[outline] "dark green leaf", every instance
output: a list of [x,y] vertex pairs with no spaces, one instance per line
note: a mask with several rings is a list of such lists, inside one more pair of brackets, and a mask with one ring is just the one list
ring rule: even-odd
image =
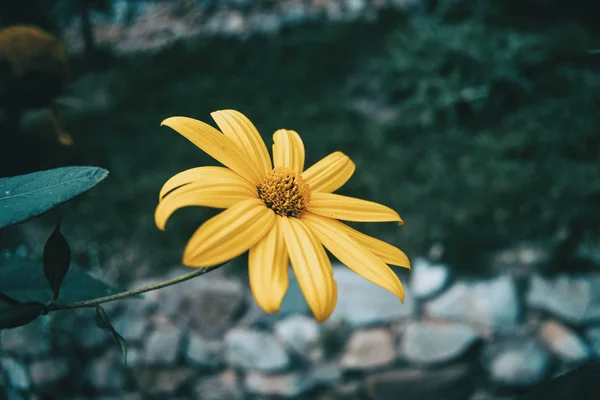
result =
[[[52,292],[48,285],[41,265],[34,261],[17,257],[0,260],[0,292],[22,302],[36,301],[46,303],[52,298]],[[64,304],[77,301],[82,301],[118,293],[120,290],[94,278],[73,265],[66,274],[61,287],[61,294],[57,304]]]
[[18,304],[22,303],[0,292],[0,308],[2,305],[3,304],[11,305]]
[[63,167],[60,168],[7,178],[0,178],[0,228],[25,221],[39,215],[60,204],[90,189],[108,176],[108,171],[97,167]]
[[120,348],[123,362],[126,366],[127,362],[127,344],[123,337],[114,329],[112,325],[109,321],[106,313],[100,305],[96,305],[96,323],[98,327],[104,330],[108,331],[112,333]]
[[60,231],[60,224],[57,224],[56,228],[50,236],[44,248],[43,259],[43,268],[45,276],[52,290],[52,301],[56,301],[58,297],[61,285],[70,265],[71,255],[71,251],[68,243]]
[[37,302],[25,302],[27,303],[22,303],[7,305],[6,304],[0,308],[0,329],[9,329],[25,325],[37,319],[44,308],[44,304]]

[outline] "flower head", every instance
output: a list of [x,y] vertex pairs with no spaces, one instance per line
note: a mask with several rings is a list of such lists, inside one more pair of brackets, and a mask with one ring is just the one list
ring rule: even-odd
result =
[[278,312],[289,284],[288,267],[290,261],[300,287],[310,308],[319,322],[326,320],[334,310],[337,300],[337,288],[325,247],[345,265],[368,280],[394,293],[403,301],[404,291],[400,280],[387,264],[410,268],[410,262],[401,250],[387,243],[364,234],[339,221],[373,222],[396,221],[402,224],[400,216],[393,210],[381,204],[332,193],[348,182],[355,169],[354,163],[342,152],[334,152],[304,170],[304,144],[296,131],[281,129],[273,134],[273,160],[256,128],[243,114],[233,110],[222,110],[211,114],[222,132],[200,121],[184,117],[171,117],[161,123],[177,131],[226,167],[205,166],[183,171],[167,181],[160,192],[155,221],[160,230],[164,229],[167,220],[177,209],[188,206],[201,206],[226,209],[201,225],[189,240],[183,255],[183,264],[192,267],[210,267],[227,261],[249,250],[249,278],[253,295],[261,308],[270,313]]

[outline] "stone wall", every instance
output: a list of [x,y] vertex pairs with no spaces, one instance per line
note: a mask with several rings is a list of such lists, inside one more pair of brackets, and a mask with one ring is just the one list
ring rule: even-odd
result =
[[[109,13],[93,13],[92,23],[98,45],[111,47],[116,53],[125,53],[139,51],[150,51],[162,48],[178,40],[203,35],[221,35],[239,37],[246,37],[252,34],[276,34],[283,28],[308,22],[337,23],[358,20],[375,20],[379,11],[386,7],[405,10],[413,9],[423,2],[422,0],[285,0],[263,1],[241,0],[209,0],[149,1],[136,1],[118,0],[112,2],[113,6]],[[84,49],[80,29],[80,20],[75,19],[65,32],[65,40],[72,53]]]
[[[398,299],[340,265],[333,266],[339,290],[338,307],[329,321],[319,326],[311,316],[294,279],[279,314],[266,315],[255,304],[244,281],[221,275],[217,272],[174,286],[146,294],[144,298],[106,304],[106,310],[114,326],[129,344],[128,367],[123,366],[113,337],[95,327],[93,310],[57,313],[22,328],[0,331],[0,383],[10,399],[41,399],[44,392],[65,399],[85,398],[102,399],[191,398],[215,400],[265,398],[358,399],[395,400],[401,392],[403,400],[443,399],[509,399],[510,395],[600,355],[600,274],[546,278],[535,275],[518,282],[508,275],[473,281],[452,279],[449,267],[416,259],[412,273],[403,274],[407,292],[404,306]],[[186,268],[176,267],[166,279],[187,272]],[[136,287],[149,282],[136,282]]]

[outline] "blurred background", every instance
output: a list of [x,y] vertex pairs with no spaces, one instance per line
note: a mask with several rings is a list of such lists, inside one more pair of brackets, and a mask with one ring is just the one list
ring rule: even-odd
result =
[[[404,306],[383,300],[370,306],[356,298],[364,288],[348,277],[345,317],[319,328],[301,317],[306,310],[298,291],[290,290],[283,320],[261,314],[248,296],[245,256],[201,279],[214,284],[198,283],[147,297],[147,306],[124,304],[111,309],[139,345],[139,362],[125,371],[108,349],[115,346],[105,337],[71,348],[70,333],[87,314],[60,317],[18,334],[2,333],[4,384],[10,395],[25,398],[189,398],[226,399],[270,397],[341,398],[413,399],[507,398],[565,367],[600,354],[600,331],[590,334],[581,318],[600,294],[597,276],[600,259],[600,112],[600,18],[600,5],[583,0],[153,0],[24,0],[0,2],[0,178],[67,165],[96,165],[111,171],[108,179],[92,191],[44,217],[0,232],[1,258],[16,255],[38,258],[59,216],[76,264],[115,286],[131,287],[183,273],[180,257],[189,235],[215,211],[193,207],[176,212],[163,233],[154,226],[153,215],[161,185],[178,171],[215,162],[174,131],[159,125],[164,118],[179,114],[211,123],[210,111],[235,108],[250,117],[270,147],[272,133],[279,128],[295,129],[303,136],[308,165],[338,149],[349,155],[358,166],[355,175],[339,193],[377,201],[398,210],[406,224],[399,229],[394,223],[354,225],[403,249],[418,266],[412,275],[399,271],[412,293]],[[445,320],[457,303],[467,308],[457,319],[475,315],[476,331],[456,334],[463,339],[449,344],[457,357],[431,360],[409,352],[422,344],[406,344],[407,337],[438,342],[450,335],[429,319]],[[515,371],[517,383],[480,375],[509,350],[541,368]],[[235,355],[270,346],[259,341],[274,330],[272,357],[290,357],[268,368],[237,361]],[[286,327],[318,343],[327,355],[306,359],[292,350],[303,338],[285,339]],[[22,337],[38,338],[37,329],[52,335],[53,344],[33,353]],[[9,31],[16,25],[38,26],[58,40],[36,35],[19,38]],[[513,350],[515,338],[532,336],[549,343]],[[192,343],[201,343],[209,360],[189,362]],[[549,342],[560,339],[573,346],[558,356]],[[391,360],[364,362],[383,348],[383,355],[399,351]],[[59,143],[56,122],[72,139],[71,146]],[[445,304],[432,306],[424,301],[444,291]],[[515,329],[498,334],[507,314]],[[56,378],[39,378],[47,370],[68,371]],[[578,303],[570,309],[556,300],[567,297]],[[450,398],[453,387],[471,388]]]

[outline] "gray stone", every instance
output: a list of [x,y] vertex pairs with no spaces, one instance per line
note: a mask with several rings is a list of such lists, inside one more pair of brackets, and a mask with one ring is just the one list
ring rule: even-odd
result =
[[[166,289],[162,289],[157,291],[145,293],[142,298],[132,298],[124,299],[122,302],[118,301],[106,303],[106,307],[110,305],[113,309],[113,312],[122,309],[122,313],[123,314],[113,319],[115,320],[126,317],[140,321],[151,315],[160,305],[156,303],[161,299],[160,291]],[[144,287],[156,283],[157,279],[145,279],[143,280],[139,280],[132,284],[132,287]],[[110,311],[106,310],[107,314]]]
[[323,357],[323,350],[321,346],[321,332],[320,327],[314,318],[301,315],[292,315],[282,320],[275,324],[274,329],[275,334],[279,340],[283,343],[297,355],[308,360],[317,361]]
[[586,337],[588,340],[596,358],[600,358],[600,326],[599,326],[588,329],[586,332]]
[[145,362],[143,354],[141,349],[137,348],[139,347],[128,346],[127,353],[127,365],[131,367],[145,365]]
[[94,324],[89,324],[89,323],[82,326],[78,328],[82,331],[73,337],[77,342],[79,346],[85,349],[97,349],[103,347],[112,336],[111,334],[104,330],[100,329]]
[[9,387],[22,390],[28,390],[31,384],[30,379],[24,366],[17,361],[13,358],[5,357],[0,360],[0,366],[6,375],[8,382]]
[[[120,390],[124,388],[125,384],[124,367],[122,362],[120,353],[116,351],[108,351],[100,357],[93,359],[86,363],[83,375],[88,382],[94,387],[100,390]],[[128,362],[130,365],[131,352],[128,352]]]
[[249,17],[248,22],[249,25],[252,30],[268,34],[275,33],[279,31],[281,27],[281,22],[277,15],[270,12],[264,13],[257,13]]
[[[414,299],[409,287],[405,287],[405,300],[404,305],[395,295],[363,278],[340,263],[334,265],[334,276],[338,289],[338,300],[335,310],[328,321],[345,321],[355,327],[361,327],[383,323],[395,320],[407,318],[415,314],[416,306]],[[279,313],[274,315],[264,314],[266,320],[278,320],[288,314],[301,314],[312,315],[300,289],[297,280],[290,269],[290,284]]]
[[550,256],[548,249],[538,244],[528,243],[522,243],[515,246],[508,247],[496,252],[490,261],[491,267],[493,271],[508,273],[517,279],[528,279],[539,270],[541,265],[550,261]]
[[230,365],[246,369],[255,369],[266,372],[275,372],[280,371],[288,367],[290,363],[289,357],[283,347],[271,333],[242,328],[235,328],[228,332],[225,338],[225,358]]
[[589,348],[586,344],[577,334],[566,327],[555,321],[547,321],[540,327],[539,334],[540,339],[545,346],[556,356],[564,362],[571,363],[577,363],[585,361],[591,356],[591,352]]
[[226,35],[238,35],[244,32],[246,27],[245,20],[243,16],[239,11],[235,10],[231,10],[224,15],[221,24],[221,32]]
[[171,395],[190,382],[196,372],[192,368],[184,367],[180,367],[159,369],[152,367],[137,367],[132,370],[131,374],[141,390],[149,395]]
[[287,24],[297,24],[306,20],[308,16],[308,13],[305,4],[300,0],[291,0],[283,8],[281,18],[282,21]]
[[214,341],[209,341],[197,335],[190,335],[188,338],[187,345],[185,351],[185,357],[188,364],[192,366],[203,368],[214,368],[219,366],[222,361],[220,357],[222,350],[222,343]]
[[455,364],[450,366],[433,370],[426,370],[411,368],[406,368],[376,373],[368,377],[366,381],[366,390],[372,400],[422,400],[426,399],[463,400],[468,399],[475,390],[476,382],[476,375],[470,366],[465,364]]
[[329,386],[341,381],[342,380],[343,372],[340,367],[338,362],[332,361],[331,362],[321,363],[315,366],[311,371],[312,379],[317,386]]
[[408,287],[405,288],[405,301],[403,305],[399,298],[390,292],[370,282],[346,267],[339,264],[334,267],[334,278],[337,282],[338,292],[338,302],[335,310],[330,318],[332,320],[343,320],[355,327],[362,327],[410,317],[415,313],[416,307],[413,296]]
[[[239,327],[250,327],[248,328],[271,326],[282,318],[290,312],[282,311],[275,313],[267,313],[263,310],[260,307],[255,301],[250,301],[247,309],[243,316],[235,325]],[[283,310],[283,304],[282,307]]]
[[366,0],[347,0],[346,2],[346,6],[348,10],[348,11],[351,15],[356,16],[364,12],[366,7],[367,7],[367,3]]
[[13,353],[22,356],[42,356],[48,353],[50,349],[49,335],[42,321],[38,320],[18,328],[0,330],[0,348],[7,353]]
[[150,323],[146,319],[127,314],[114,319],[112,324],[116,331],[128,342],[138,342],[145,338],[146,335],[150,328]]
[[314,388],[314,382],[309,375],[299,372],[295,372],[282,375],[268,375],[255,371],[250,371],[245,378],[245,386],[247,391],[254,394],[270,396],[276,396],[290,398],[300,396]]
[[343,18],[342,3],[337,1],[327,1],[325,4],[326,15],[326,19],[332,22],[340,22]]
[[450,278],[450,270],[448,266],[443,264],[431,264],[426,259],[418,258],[412,263],[411,282],[411,286],[412,292],[415,298],[423,299],[432,297],[441,292],[447,284]]
[[341,400],[355,400],[360,393],[364,393],[364,383],[359,380],[343,380],[335,384],[331,391],[331,395],[330,399]]
[[489,375],[490,381],[499,386],[511,388],[521,388],[534,386],[543,380],[549,372],[551,364],[551,358],[546,350],[534,339],[529,338],[524,340],[517,340],[506,343],[500,343],[492,345],[486,349],[485,362]]
[[219,374],[202,378],[194,387],[195,398],[205,400],[240,400],[244,398],[244,394],[241,388],[240,382],[236,373],[233,369],[229,369]]
[[144,355],[143,357],[147,364],[161,364],[165,365],[174,363],[179,353],[183,336],[181,332],[175,329],[161,329],[155,331],[150,334],[146,343],[145,344]]
[[399,344],[399,350],[401,357],[411,362],[422,364],[429,364],[445,362],[456,359],[463,355],[473,345],[478,341],[479,335],[474,329],[467,325],[455,323],[417,322],[411,322],[406,328]]
[[[152,297],[159,306],[158,313],[166,315],[176,326],[187,327],[210,339],[220,339],[235,322],[241,317],[246,305],[246,290],[239,281],[206,275],[198,279],[192,279],[176,285],[162,289],[153,293]],[[187,273],[190,269],[176,270],[164,279],[169,279]]]
[[70,369],[68,361],[62,358],[56,358],[52,359],[34,361],[30,366],[30,376],[32,384],[37,387],[49,385],[56,383],[67,377]]
[[381,328],[368,329],[355,331],[350,337],[347,343],[345,352],[341,359],[340,364],[343,369],[364,370],[385,366],[394,362],[397,356],[396,349],[393,336],[388,330]]
[[488,328],[503,332],[513,331],[518,325],[521,310],[518,299],[516,286],[513,280],[507,276],[501,276],[487,281],[472,283],[460,282],[453,285],[445,292],[425,305],[425,313],[432,317],[473,323]]
[[529,307],[543,310],[551,313],[560,319],[570,324],[581,325],[600,320],[600,276],[596,275],[584,276],[562,276],[551,279],[542,277],[535,274],[531,279],[526,301]]

